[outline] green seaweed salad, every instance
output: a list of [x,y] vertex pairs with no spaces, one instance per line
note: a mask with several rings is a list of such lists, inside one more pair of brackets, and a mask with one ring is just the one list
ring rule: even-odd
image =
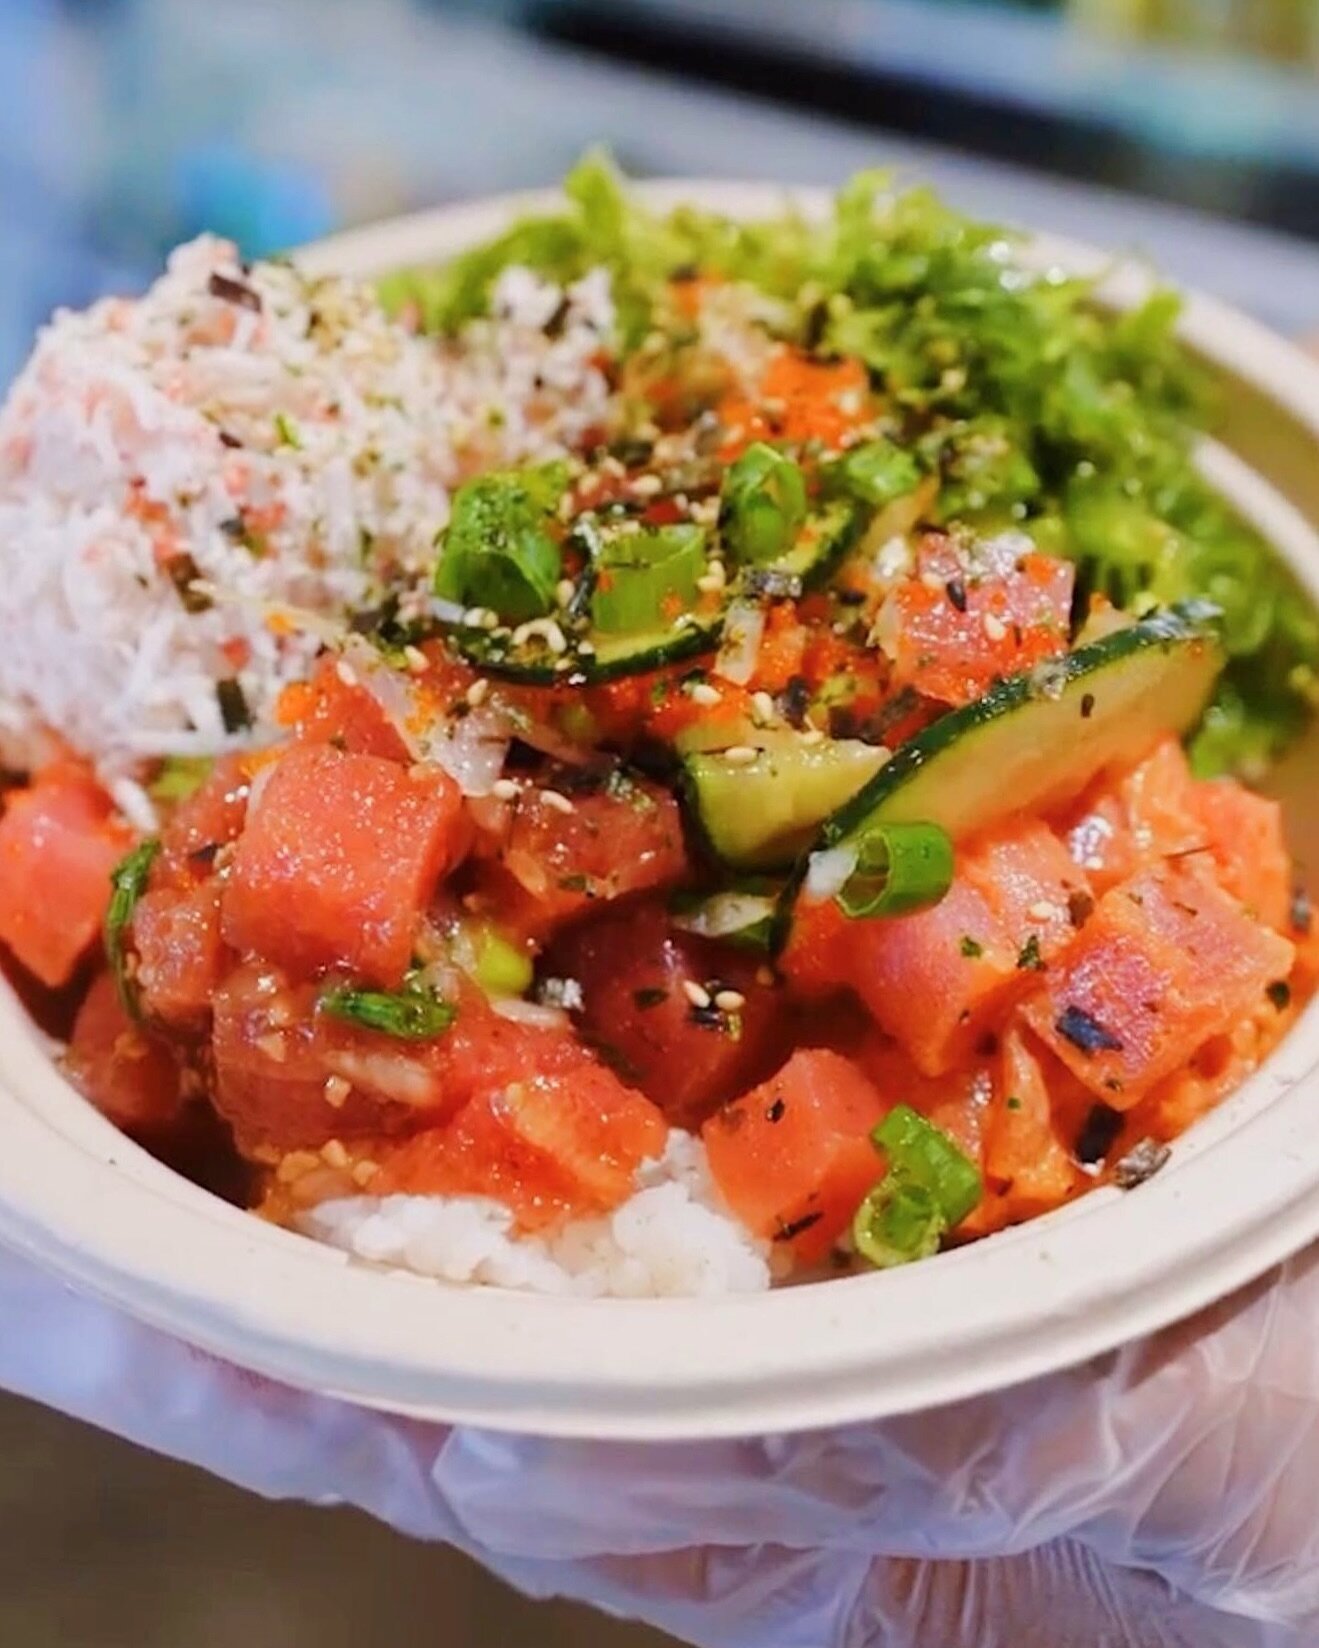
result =
[[1097,591],[1135,612],[1199,596],[1218,606],[1230,663],[1190,749],[1197,771],[1259,775],[1298,730],[1316,702],[1319,621],[1289,573],[1201,476],[1194,458],[1197,435],[1214,423],[1215,403],[1209,382],[1175,337],[1180,299],[1161,288],[1128,313],[1108,313],[1094,302],[1093,281],[1021,267],[1013,234],[957,213],[926,188],[895,191],[885,173],[863,172],[837,193],[831,216],[813,222],[788,207],[771,219],[740,222],[688,205],[660,214],[630,194],[607,159],[590,155],[565,180],[563,209],[527,218],[442,267],[401,270],[379,283],[383,302],[431,334],[451,334],[486,313],[497,276],[517,264],[565,284],[602,265],[611,274],[620,365],[654,345],[656,329],[673,328],[672,284],[702,276],[744,285],[760,295],[755,323],[818,357],[861,360],[888,414],[893,443],[939,480],[926,522],[981,533],[1011,524],[1078,565],[1080,600]]

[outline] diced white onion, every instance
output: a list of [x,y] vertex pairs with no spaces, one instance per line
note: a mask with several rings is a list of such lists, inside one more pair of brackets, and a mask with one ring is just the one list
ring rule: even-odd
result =
[[723,643],[713,667],[713,673],[739,685],[746,685],[754,675],[763,638],[766,620],[765,609],[758,604],[734,601],[730,607],[726,617]]
[[552,1030],[569,1028],[570,1022],[567,1014],[559,1009],[513,997],[492,998],[490,1005],[499,1016],[516,1023],[531,1027]]
[[857,867],[858,857],[855,848],[843,845],[811,854],[805,883],[805,891],[808,898],[815,902],[822,902],[835,896],[844,886]]

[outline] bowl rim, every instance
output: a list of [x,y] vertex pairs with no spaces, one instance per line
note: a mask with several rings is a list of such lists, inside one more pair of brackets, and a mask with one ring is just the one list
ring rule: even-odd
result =
[[[975,1395],[1077,1362],[1175,1320],[1242,1285],[1319,1235],[1319,1146],[1310,1109],[1319,1093],[1319,1001],[1312,1004],[1263,1068],[1178,1145],[1172,1164],[1133,1196],[1102,1189],[1061,1211],[909,1269],[743,1296],[652,1300],[582,1300],[449,1285],[403,1272],[378,1271],[224,1204],[159,1164],[86,1105],[49,1060],[48,1047],[7,990],[0,998],[0,1242],[138,1318],[202,1349],[292,1385],[396,1412],[523,1432],[602,1439],[667,1440],[758,1434],[872,1419]],[[354,230],[298,254],[308,271],[365,274],[450,253],[495,231],[512,215],[562,199],[556,190],[479,201]],[[1319,363],[1218,301],[1188,292],[1181,334],[1215,366],[1254,387],[1319,441]],[[1297,511],[1229,452],[1209,449],[1209,470],[1269,532],[1319,602],[1319,536]],[[660,206],[688,200],[744,217],[791,202],[818,212],[826,193],[771,185],[668,180],[639,187]],[[1149,287],[1148,270],[1046,234],[1028,242],[1028,259],[1084,275],[1106,272],[1105,299],[1125,305]]]

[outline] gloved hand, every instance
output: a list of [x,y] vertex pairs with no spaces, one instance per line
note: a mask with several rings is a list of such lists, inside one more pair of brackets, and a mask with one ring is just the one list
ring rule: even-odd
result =
[[665,1446],[595,1444],[514,1438],[396,1419],[287,1389],[216,1361],[75,1294],[17,1259],[0,1254],[0,1384],[270,1496],[355,1504],[409,1534],[456,1543],[526,1592],[577,1597],[713,1648],[1117,1648],[1299,1648],[1319,1640],[1319,1254],[1313,1251],[1192,1321],[1084,1367],[932,1413],[797,1437]]

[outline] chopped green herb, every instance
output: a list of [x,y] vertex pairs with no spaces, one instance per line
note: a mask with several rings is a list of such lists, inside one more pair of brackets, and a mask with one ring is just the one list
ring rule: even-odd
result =
[[300,451],[303,445],[300,433],[294,421],[285,412],[275,412],[274,422],[279,444]]
[[111,874],[112,893],[104,924],[104,946],[111,973],[123,1008],[134,1019],[141,1017],[137,986],[129,975],[125,950],[125,938],[136,907],[147,887],[152,867],[160,850],[158,838],[149,838],[141,843],[123,858]]
[[194,558],[185,552],[171,556],[164,564],[164,568],[185,610],[190,613],[197,614],[211,609],[214,603],[210,596],[195,586],[202,575]]
[[970,935],[963,935],[960,941],[960,953],[964,958],[975,959],[984,955],[984,947],[980,942]]
[[1272,982],[1267,986],[1266,993],[1269,1000],[1278,1012],[1282,1012],[1290,1006],[1292,998],[1292,992],[1289,983],[1285,980],[1280,979]]
[[1016,966],[1018,970],[1044,971],[1045,965],[1041,952],[1039,934],[1031,933],[1021,948],[1017,957]]
[[456,1008],[419,983],[411,982],[398,991],[385,991],[344,986],[330,988],[322,993],[317,1004],[319,1012],[398,1039],[409,1040],[433,1039],[447,1030],[458,1016]]
[[1007,1110],[1015,1112],[1020,1111],[1023,1107],[1023,1103],[1020,1097],[1015,1095],[1010,1095],[1006,1098],[1005,1103]]

